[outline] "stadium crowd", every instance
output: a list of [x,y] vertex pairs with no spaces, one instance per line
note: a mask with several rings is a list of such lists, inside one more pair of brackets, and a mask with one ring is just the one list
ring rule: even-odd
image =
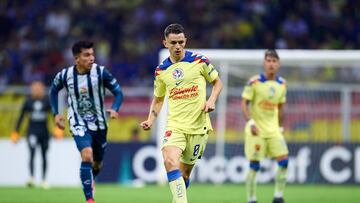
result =
[[[96,0],[79,0],[67,1],[45,0],[2,0],[0,6],[0,86],[16,84],[27,84],[35,79],[40,79],[49,84],[55,73],[66,66],[72,63],[72,56],[69,51],[72,43],[81,38],[93,39],[96,45],[95,49],[98,63],[107,65],[110,70],[123,86],[151,86],[154,68],[158,63],[158,52],[162,47],[160,43],[163,37],[162,31],[167,24],[177,22],[184,25],[190,37],[188,47],[193,48],[260,49],[267,48],[308,49],[360,49],[360,28],[359,1],[345,0],[328,1],[316,0],[291,1],[283,0],[234,0],[212,1],[201,0],[193,1],[169,0],[110,0],[106,1]],[[355,74],[351,72],[343,74],[330,70],[320,74],[323,80],[335,80],[339,82],[349,82],[360,81],[360,74]]]

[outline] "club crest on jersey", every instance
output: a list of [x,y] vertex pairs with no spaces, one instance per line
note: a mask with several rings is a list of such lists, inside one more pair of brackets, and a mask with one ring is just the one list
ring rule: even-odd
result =
[[184,73],[182,69],[181,68],[177,68],[173,70],[172,75],[175,80],[182,79],[184,75]]
[[276,89],[272,86],[270,86],[269,89],[269,99],[273,98],[276,92]]

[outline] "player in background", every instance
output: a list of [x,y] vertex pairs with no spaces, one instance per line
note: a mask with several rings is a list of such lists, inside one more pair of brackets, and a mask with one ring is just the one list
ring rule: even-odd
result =
[[[74,65],[64,69],[57,74],[51,86],[50,93],[50,100],[53,113],[55,117],[55,123],[60,129],[64,129],[64,119],[63,115],[59,114],[58,107],[58,92],[65,87],[68,95],[68,112],[67,119],[69,123],[70,129],[81,157],[80,176],[86,201],[89,203],[94,202],[93,192],[94,186],[94,179],[100,171],[107,142],[106,136],[108,124],[106,112],[109,113],[110,118],[118,118],[118,111],[121,105],[123,96],[120,86],[115,78],[110,73],[107,69],[95,63],[93,43],[88,41],[80,41],[73,44],[72,51],[75,61]],[[115,97],[114,101],[111,108],[105,110],[104,97],[105,99],[105,88],[109,89]]]
[[286,101],[286,81],[277,75],[280,65],[280,60],[276,50],[266,50],[263,64],[265,72],[252,77],[246,85],[242,94],[243,99],[241,105],[243,115],[247,123],[245,129],[245,153],[247,158],[250,162],[250,168],[246,178],[247,198],[249,203],[256,203],[256,174],[260,169],[260,161],[266,156],[276,159],[278,164],[275,180],[275,189],[273,203],[284,203],[283,194],[286,182],[288,161],[288,149],[282,133],[283,106]]
[[[154,91],[154,97],[150,107],[148,119],[139,125],[145,130],[150,130],[160,111],[164,101],[164,97],[168,95],[168,112],[166,132],[163,138],[162,154],[171,192],[173,197],[173,202],[179,203],[183,203],[187,202],[186,188],[188,187],[190,182],[189,177],[196,161],[201,158],[206,145],[209,131],[213,131],[208,113],[215,109],[215,103],[219,95],[222,88],[222,83],[215,68],[211,65],[206,57],[189,51],[185,51],[186,39],[183,26],[179,24],[171,24],[165,28],[163,44],[169,50],[170,56],[161,63],[155,70]],[[206,101],[206,80],[213,85],[212,91],[210,97]]]
[[14,143],[18,141],[19,135],[19,131],[22,124],[26,115],[29,115],[29,121],[26,134],[26,140],[29,148],[30,156],[29,165],[30,177],[27,183],[27,187],[32,187],[35,185],[34,174],[34,159],[35,153],[37,146],[40,146],[42,159],[42,186],[45,190],[49,187],[46,180],[47,164],[47,159],[46,155],[48,150],[50,137],[47,124],[48,116],[51,112],[50,104],[48,99],[45,94],[45,89],[44,84],[40,81],[33,81],[31,84],[31,93],[30,97],[26,98],[24,103],[14,131],[12,133],[11,138]]

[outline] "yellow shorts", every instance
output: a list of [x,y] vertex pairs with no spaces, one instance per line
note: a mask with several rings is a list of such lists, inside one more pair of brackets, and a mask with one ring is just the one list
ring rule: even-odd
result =
[[266,155],[266,157],[275,158],[281,156],[288,155],[288,148],[285,140],[282,134],[279,133],[278,135],[270,137],[263,137],[260,135],[255,136],[251,134],[250,126],[246,126],[245,131],[245,154],[247,159],[253,161],[261,161]]
[[206,146],[208,138],[208,134],[187,134],[175,131],[167,130],[163,138],[163,141],[162,148],[166,146],[175,146],[181,149],[182,150],[182,154],[180,160],[181,162],[189,165],[193,165],[196,163],[197,159],[201,159],[202,156]]

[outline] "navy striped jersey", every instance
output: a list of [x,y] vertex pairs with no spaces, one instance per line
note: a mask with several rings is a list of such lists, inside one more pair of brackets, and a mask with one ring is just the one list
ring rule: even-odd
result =
[[63,88],[67,90],[68,110],[67,118],[70,125],[70,131],[75,135],[81,135],[88,129],[94,131],[107,129],[107,118],[104,105],[105,88],[109,89],[115,97],[112,107],[113,110],[118,111],[121,105],[123,96],[120,86],[117,81],[105,67],[93,64],[90,71],[84,74],[79,74],[75,66],[69,67],[56,74],[50,89],[50,101],[53,114],[55,115],[59,114],[58,109],[58,92]]

